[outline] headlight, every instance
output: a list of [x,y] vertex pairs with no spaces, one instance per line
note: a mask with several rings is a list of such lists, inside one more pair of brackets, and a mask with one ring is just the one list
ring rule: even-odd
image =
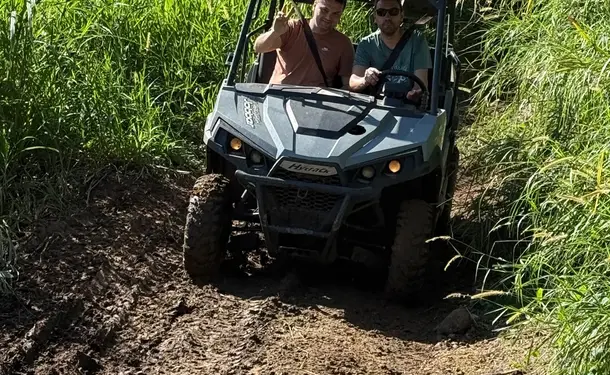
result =
[[363,168],[362,167],[361,173],[362,177],[363,177],[366,179],[372,179],[375,175],[375,169],[371,166],[367,166]]
[[262,164],[263,162],[263,157],[259,151],[253,150],[250,154],[250,160],[253,164],[258,165]]
[[261,151],[256,149],[246,140],[242,139],[240,135],[235,135],[225,128],[230,126],[221,119],[217,121],[222,124],[215,137],[215,142],[220,145],[222,145],[223,151],[233,158],[237,158],[245,161],[249,167],[253,167],[260,168],[269,164],[268,157]]

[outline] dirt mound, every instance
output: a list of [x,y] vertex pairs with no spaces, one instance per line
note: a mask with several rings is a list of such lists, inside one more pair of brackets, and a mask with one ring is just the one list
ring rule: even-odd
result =
[[0,301],[0,374],[393,374],[487,374],[506,370],[523,352],[491,337],[486,327],[479,325],[454,340],[440,340],[433,329],[457,306],[446,302],[423,308],[411,309],[386,303],[375,290],[360,288],[345,280],[323,274],[303,280],[290,274],[227,275],[216,283],[202,287],[192,284],[183,271],[181,248],[186,207],[193,179],[188,178],[179,183],[157,179],[120,176],[104,181],[93,191],[88,204],[69,217],[45,222],[26,236],[20,247],[21,280],[17,283],[14,295]]

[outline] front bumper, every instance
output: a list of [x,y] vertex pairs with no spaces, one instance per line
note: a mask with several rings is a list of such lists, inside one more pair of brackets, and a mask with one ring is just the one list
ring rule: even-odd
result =
[[[300,254],[309,258],[318,256],[321,260],[333,258],[331,245],[346,215],[357,203],[375,199],[374,189],[370,187],[354,188],[333,184],[317,183],[250,174],[238,169],[234,174],[238,181],[250,190],[255,190],[261,224],[266,240],[267,246],[271,251],[284,250]],[[279,238],[289,236],[306,236],[319,239],[318,243],[324,243],[323,248],[308,249],[306,245],[292,244],[285,246]]]

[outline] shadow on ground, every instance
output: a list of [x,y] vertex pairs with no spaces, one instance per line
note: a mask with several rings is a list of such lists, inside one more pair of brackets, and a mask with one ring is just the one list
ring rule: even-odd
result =
[[[302,308],[318,310],[322,307],[334,309],[336,315],[350,324],[366,331],[372,331],[403,340],[424,343],[436,343],[447,338],[436,334],[435,328],[451,312],[464,304],[462,300],[444,298],[451,293],[473,294],[474,286],[472,282],[474,271],[471,262],[455,262],[434,285],[430,285],[425,298],[417,301],[410,300],[400,303],[388,301],[382,294],[386,275],[382,272],[373,272],[353,264],[340,263],[330,266],[303,265],[281,263],[271,265],[271,272],[267,269],[245,272],[239,269],[237,264],[225,263],[223,275],[213,283],[220,293],[229,294],[245,299],[261,299],[277,297],[284,303]],[[471,343],[495,336],[482,321],[478,328],[452,338],[462,342]]]

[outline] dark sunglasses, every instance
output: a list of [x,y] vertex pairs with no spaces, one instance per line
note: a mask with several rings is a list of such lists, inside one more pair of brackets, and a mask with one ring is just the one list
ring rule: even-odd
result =
[[377,15],[378,16],[382,17],[387,16],[385,15],[389,13],[392,17],[399,15],[400,11],[400,9],[398,8],[384,9],[386,8],[379,8],[375,10],[375,11]]

